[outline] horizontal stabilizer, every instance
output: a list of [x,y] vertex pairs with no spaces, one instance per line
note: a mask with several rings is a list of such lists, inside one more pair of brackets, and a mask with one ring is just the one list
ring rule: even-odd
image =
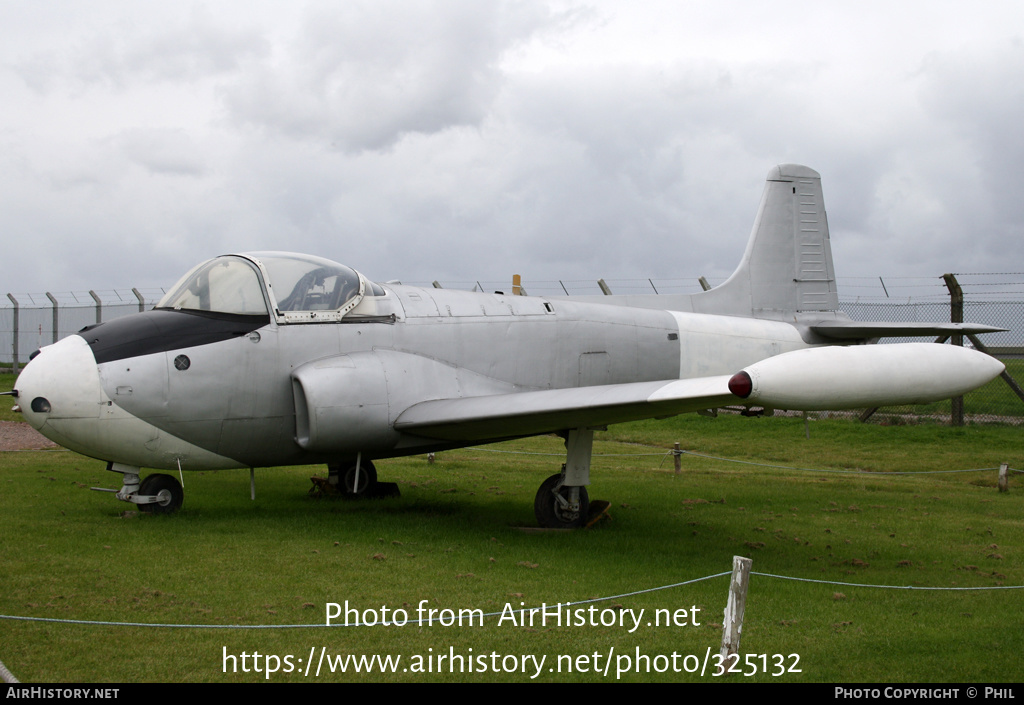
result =
[[810,325],[810,330],[827,338],[842,340],[861,340],[871,338],[893,337],[942,336],[977,334],[1006,331],[1006,329],[974,323],[886,322],[863,322],[848,320],[839,320]]
[[728,391],[728,375],[690,379],[606,385],[427,401],[412,406],[399,416],[394,425],[396,430],[430,438],[464,441],[494,440],[554,432],[570,428],[597,427],[615,423],[673,415],[732,404],[740,401]]

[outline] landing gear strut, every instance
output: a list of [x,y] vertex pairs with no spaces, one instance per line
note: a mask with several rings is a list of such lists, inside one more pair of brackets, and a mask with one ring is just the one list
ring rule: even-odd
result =
[[593,429],[582,428],[568,431],[565,442],[567,453],[567,459],[561,473],[550,476],[541,485],[535,497],[535,515],[540,526],[544,528],[580,528],[586,524],[589,516],[589,497],[586,487],[589,483],[589,470],[593,441]]
[[339,496],[345,499],[359,499],[397,497],[401,494],[396,483],[378,481],[376,468],[371,461],[358,454],[355,459],[328,464],[328,478],[316,477],[311,478],[313,485],[309,492],[312,496]]
[[377,472],[372,462],[366,459],[357,458],[356,462],[332,464],[328,464],[328,482],[342,494],[353,496],[373,496],[377,485]]

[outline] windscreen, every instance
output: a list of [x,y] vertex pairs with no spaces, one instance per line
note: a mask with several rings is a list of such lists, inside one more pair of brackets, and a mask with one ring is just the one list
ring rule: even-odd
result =
[[252,264],[240,257],[224,256],[200,264],[184,276],[158,304],[156,308],[163,308],[246,315],[267,315],[268,311],[258,273]]

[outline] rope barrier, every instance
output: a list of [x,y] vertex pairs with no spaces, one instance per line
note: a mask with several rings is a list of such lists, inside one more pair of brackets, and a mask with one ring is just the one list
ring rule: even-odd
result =
[[[240,630],[277,629],[328,628],[346,626],[390,626],[398,623],[381,621],[369,624],[359,622],[342,624],[319,624],[248,625],[238,624],[223,625],[127,622],[65,619],[9,615],[0,615],[0,619],[31,622],[105,626],[190,629],[236,629]],[[1024,589],[1024,585],[1007,586],[950,587],[863,584],[815,579],[756,572],[751,571],[751,575],[784,580],[849,587],[902,590],[941,591],[975,591]],[[659,591],[676,588],[730,575],[731,570],[685,581],[608,596],[560,603],[564,607],[616,600]],[[409,620],[401,624],[427,625],[447,619],[441,616],[427,619]],[[541,611],[545,607],[525,607],[510,613],[523,614]],[[484,618],[511,614],[504,611],[485,613],[473,616]]]
[[[591,458],[612,457],[658,457],[665,458],[677,455],[689,455],[705,459],[741,464],[780,469],[837,474],[850,474],[880,476],[893,475],[921,475],[998,471],[998,467],[927,471],[884,471],[876,472],[864,470],[848,470],[817,468],[809,468],[756,462],[716,456],[685,450],[670,450],[656,453],[593,454]],[[496,449],[480,447],[471,447],[466,450],[510,454],[557,457],[564,457],[565,453],[549,453]],[[1024,473],[1023,469],[1008,468],[1009,472]]]

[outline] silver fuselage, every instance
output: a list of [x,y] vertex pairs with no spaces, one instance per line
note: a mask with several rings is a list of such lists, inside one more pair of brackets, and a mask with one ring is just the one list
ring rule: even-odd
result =
[[[394,430],[395,418],[418,402],[436,399],[700,377],[732,373],[758,360],[807,346],[795,326],[783,322],[552,299],[384,285],[385,295],[374,297],[369,314],[333,322],[284,324],[271,320],[226,331],[227,339],[188,345],[190,324],[201,329],[210,319],[185,311],[152,311],[118,320],[115,359],[97,361],[89,342],[104,333],[104,324],[48,346],[27,366],[17,383],[27,420],[56,443],[96,458],[141,467],[190,469],[275,466],[338,461],[361,453],[373,459],[457,446]],[[174,335],[155,352],[130,353],[137,337],[151,342],[162,335]],[[45,414],[34,411],[30,402],[44,396],[51,406]],[[513,429],[495,438],[520,436]],[[179,319],[155,326],[153,319]]]

